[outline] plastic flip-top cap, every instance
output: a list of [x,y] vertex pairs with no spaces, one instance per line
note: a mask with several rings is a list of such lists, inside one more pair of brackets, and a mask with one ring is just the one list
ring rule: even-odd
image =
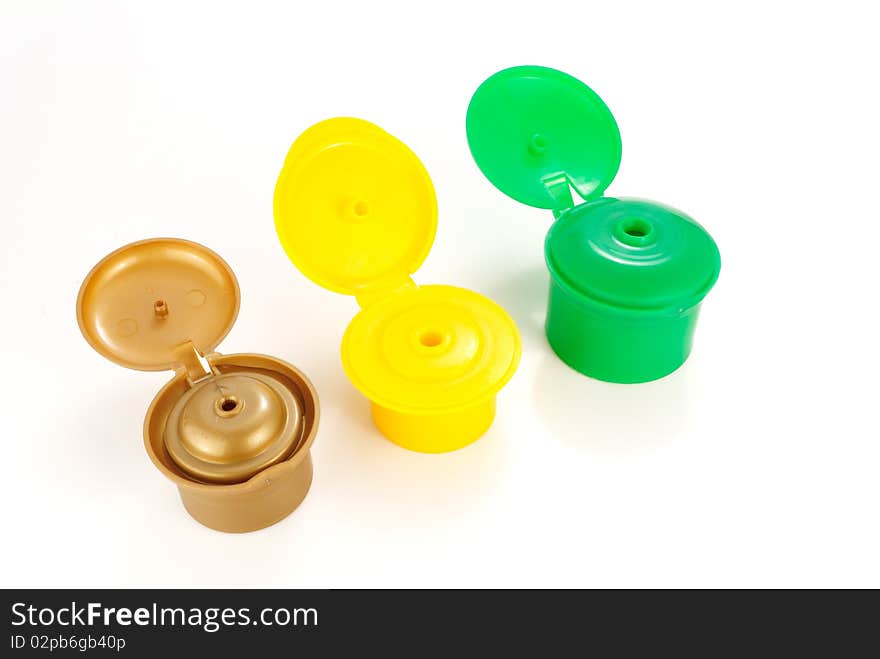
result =
[[[621,154],[620,133],[612,115],[601,99],[582,82],[562,72],[542,67],[528,66],[506,69],[488,78],[474,94],[467,112],[467,136],[474,159],[487,178],[501,191],[526,204],[553,209],[557,219],[546,236],[545,258],[552,277],[545,328],[549,343],[562,360],[580,372],[602,380],[624,383],[644,382],[664,376],[679,367],[690,353],[700,303],[715,283],[720,269],[720,255],[712,238],[695,220],[670,207],[642,200],[606,198],[602,195],[617,173]],[[571,187],[587,202],[579,204],[572,198]]]
[[548,184],[563,176],[584,200],[600,197],[615,176],[621,161],[621,142],[619,130],[613,116],[600,97],[581,81],[560,71],[540,66],[519,66],[500,71],[489,78],[474,93],[467,111],[466,127],[469,146],[477,165],[490,182],[507,195],[522,203],[541,208],[558,208],[558,203],[548,191]]
[[[319,420],[318,398],[309,380],[293,366],[269,356],[248,353],[223,356],[214,350],[230,329],[237,316],[240,296],[237,281],[229,266],[213,251],[196,243],[180,239],[160,238],[131,243],[109,254],[92,269],[81,286],[77,302],[77,318],[84,337],[101,355],[121,365],[142,370],[176,369],[174,377],[157,393],[147,411],[143,429],[146,451],[160,472],[176,485],[186,510],[201,524],[225,532],[248,532],[273,524],[292,512],[307,494],[313,477],[310,450]],[[204,355],[211,370],[206,372],[197,354]]]
[[407,279],[424,261],[433,242],[437,220],[437,204],[433,186],[425,169],[413,152],[401,142],[374,124],[355,118],[335,118],[318,123],[304,132],[291,147],[276,185],[274,200],[275,226],[281,243],[289,257],[304,274],[323,287],[345,294],[359,295],[371,287],[393,286]]
[[372,403],[373,420],[386,437],[404,447],[425,452],[441,452],[460,448],[482,436],[494,418],[496,394],[514,373],[520,356],[520,338],[514,323],[501,307],[475,292],[451,286],[416,286],[410,277],[428,254],[436,230],[437,208],[433,186],[427,172],[413,152],[382,129],[359,119],[341,118],[318,123],[299,137],[291,148],[276,186],[274,211],[278,236],[294,264],[314,281],[331,290],[356,295],[362,309],[351,322],[342,340],[342,363],[351,381]]

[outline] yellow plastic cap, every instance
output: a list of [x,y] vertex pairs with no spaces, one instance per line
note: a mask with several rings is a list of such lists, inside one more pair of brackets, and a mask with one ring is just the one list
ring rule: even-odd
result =
[[380,128],[366,121],[352,118],[335,118],[318,123],[304,132],[291,147],[275,188],[274,205],[275,226],[281,243],[290,259],[308,277],[323,287],[341,293],[360,296],[372,288],[394,288],[407,282],[425,259],[434,239],[437,220],[437,204],[433,185],[423,165],[407,146]]
[[520,336],[514,322],[502,308],[487,298],[470,290],[450,286],[436,285],[408,289],[387,297],[361,311],[350,324],[344,336],[341,349],[343,365],[350,380],[366,397],[381,407],[407,414],[442,414],[459,412],[493,398],[509,380],[518,366],[521,350]]
[[403,143],[371,123],[359,119],[339,118],[319,123],[304,132],[291,147],[275,189],[274,210],[276,229],[283,247],[296,266],[317,284],[338,292],[355,295],[362,308],[349,325],[342,340],[341,357],[349,379],[371,402],[375,425],[390,440],[406,448],[427,453],[456,450],[476,440],[490,427],[495,414],[495,396],[516,370],[522,347],[516,325],[502,308],[476,292],[449,286],[418,287],[410,277],[423,262],[432,244],[437,224],[437,205],[433,186],[423,164]]

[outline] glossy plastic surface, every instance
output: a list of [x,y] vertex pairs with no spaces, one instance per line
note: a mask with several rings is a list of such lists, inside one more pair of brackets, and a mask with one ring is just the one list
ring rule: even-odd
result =
[[562,72],[540,66],[519,66],[500,71],[489,78],[477,89],[468,107],[466,123],[468,142],[475,161],[489,181],[507,195],[525,204],[547,209],[564,207],[564,202],[554,197],[551,190],[557,181],[562,183],[567,194],[569,183],[585,200],[600,196],[616,175],[621,160],[621,143],[619,131],[613,116],[599,96],[579,80]]
[[[610,111],[590,88],[565,73],[542,67],[528,66],[509,68],[490,77],[476,90],[466,114],[469,146],[480,169],[494,185],[514,199],[533,206],[552,209],[556,220],[545,240],[545,256],[551,279],[546,328],[548,340],[559,357],[581,373],[603,380],[622,383],[644,382],[661,377],[681,366],[690,353],[701,301],[713,286],[720,272],[720,256],[714,240],[698,223],[680,211],[650,201],[600,197],[617,172],[621,154],[619,131]],[[572,190],[587,201],[577,206]]]
[[312,385],[302,372],[286,362],[264,355],[252,354],[215,355],[208,356],[211,367],[219,376],[236,375],[268,374],[296,397],[302,416],[295,444],[283,460],[260,471],[242,482],[228,483],[203,482],[195,479],[172,459],[165,447],[165,433],[170,415],[190,386],[184,372],[180,371],[154,398],[144,419],[143,434],[146,451],[156,467],[177,486],[184,506],[197,521],[213,529],[236,533],[255,531],[280,521],[296,509],[308,493],[313,477],[313,468],[310,450],[316,436],[320,415],[317,395]]
[[556,354],[573,369],[597,379],[617,383],[637,383],[655,380],[676,370],[690,354],[699,311],[699,305],[678,311],[617,310],[572,293],[555,278],[551,278],[546,327],[548,341]]
[[391,441],[407,449],[427,453],[440,453],[456,450],[473,442],[483,435],[490,427],[494,419],[496,408],[496,400],[494,396],[489,399],[464,408],[437,414],[419,415],[397,412],[392,409],[375,404],[371,406],[372,416],[377,428]]
[[237,280],[226,262],[214,252],[199,244],[181,239],[157,238],[132,243],[114,251],[99,262],[84,279],[77,301],[77,317],[82,333],[93,348],[105,357],[128,368],[143,370],[169,370],[179,363],[179,346],[189,343],[204,354],[213,350],[230,330],[237,316],[240,298]]
[[371,287],[392,287],[405,281],[417,270],[428,254],[436,232],[437,206],[433,185],[421,162],[403,143],[372,123],[353,118],[335,118],[318,123],[304,132],[291,147],[276,185],[274,201],[275,226],[281,243],[289,257],[304,274],[323,287],[343,294],[360,295]]
[[341,118],[322,122],[302,133],[289,152],[275,190],[275,221],[280,241],[294,264],[315,282],[331,290],[355,295],[362,309],[351,322],[342,340],[341,355],[344,368],[355,387],[371,400],[374,422],[388,439],[413,451],[436,452],[453,450],[471,443],[485,432],[494,417],[495,396],[514,373],[520,357],[520,336],[512,319],[496,303],[472,291],[449,286],[418,287],[410,278],[424,259],[434,238],[437,210],[433,186],[422,164],[406,146],[373,124],[357,119]]
[[[290,364],[256,353],[222,356],[212,351],[234,323],[239,305],[239,289],[232,270],[216,253],[195,242],[163,237],[132,243],[115,251],[97,263],[83,282],[77,301],[77,318],[84,337],[100,354],[125,366],[146,370],[174,369],[174,378],[158,393],[148,411],[144,425],[145,446],[157,467],[178,486],[185,507],[196,520],[210,528],[231,532],[253,531],[276,522],[293,511],[307,494],[313,474],[309,448],[316,433],[319,415],[317,395],[307,378]],[[97,415],[107,403],[95,402]]]
[[165,447],[174,462],[190,476],[208,482],[231,483],[244,481],[266,468],[283,460],[295,446],[301,433],[302,411],[296,395],[277,378],[265,373],[253,372],[215,375],[195,384],[178,400],[167,421],[164,436]]
[[509,315],[498,305],[477,293],[457,287],[436,285],[412,288],[387,297],[361,311],[349,325],[342,342],[342,361],[347,374],[355,386],[374,403],[398,412],[430,414],[458,412],[495,396],[511,377],[518,363],[520,350],[518,330]]
[[597,201],[580,205],[562,214],[548,232],[545,247],[546,262],[554,280],[574,293],[611,307],[652,311],[678,311],[692,307],[700,301],[715,283],[720,269],[720,258],[717,247],[709,234],[691,218],[675,209],[642,200],[604,198]]

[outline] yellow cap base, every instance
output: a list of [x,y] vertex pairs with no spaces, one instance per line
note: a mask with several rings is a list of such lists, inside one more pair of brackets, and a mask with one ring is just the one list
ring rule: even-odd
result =
[[496,404],[494,395],[489,400],[456,412],[441,414],[422,414],[402,413],[372,403],[372,415],[377,428],[392,442],[406,449],[427,453],[443,453],[463,448],[480,438],[490,427],[495,415]]

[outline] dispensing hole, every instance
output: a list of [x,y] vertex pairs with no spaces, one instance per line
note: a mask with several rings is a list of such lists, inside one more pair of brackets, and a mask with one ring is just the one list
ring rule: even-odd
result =
[[369,212],[369,208],[367,203],[363,201],[359,201],[354,204],[354,213],[356,217],[362,218],[366,216]]
[[615,228],[615,232],[619,240],[625,244],[633,246],[642,246],[654,241],[654,226],[647,220],[640,218],[626,218],[619,221]]
[[443,335],[439,332],[431,330],[423,332],[419,337],[420,344],[426,347],[438,347],[443,341]]
[[625,228],[625,232],[629,235],[638,237],[647,235],[649,233],[649,229],[639,225],[633,225]]
[[154,306],[154,311],[156,316],[160,318],[164,318],[168,316],[168,312],[169,312],[167,304],[164,300],[160,299],[155,301]]
[[237,414],[241,411],[243,404],[236,396],[227,394],[219,398],[215,402],[215,410],[218,416],[225,417],[233,416]]

